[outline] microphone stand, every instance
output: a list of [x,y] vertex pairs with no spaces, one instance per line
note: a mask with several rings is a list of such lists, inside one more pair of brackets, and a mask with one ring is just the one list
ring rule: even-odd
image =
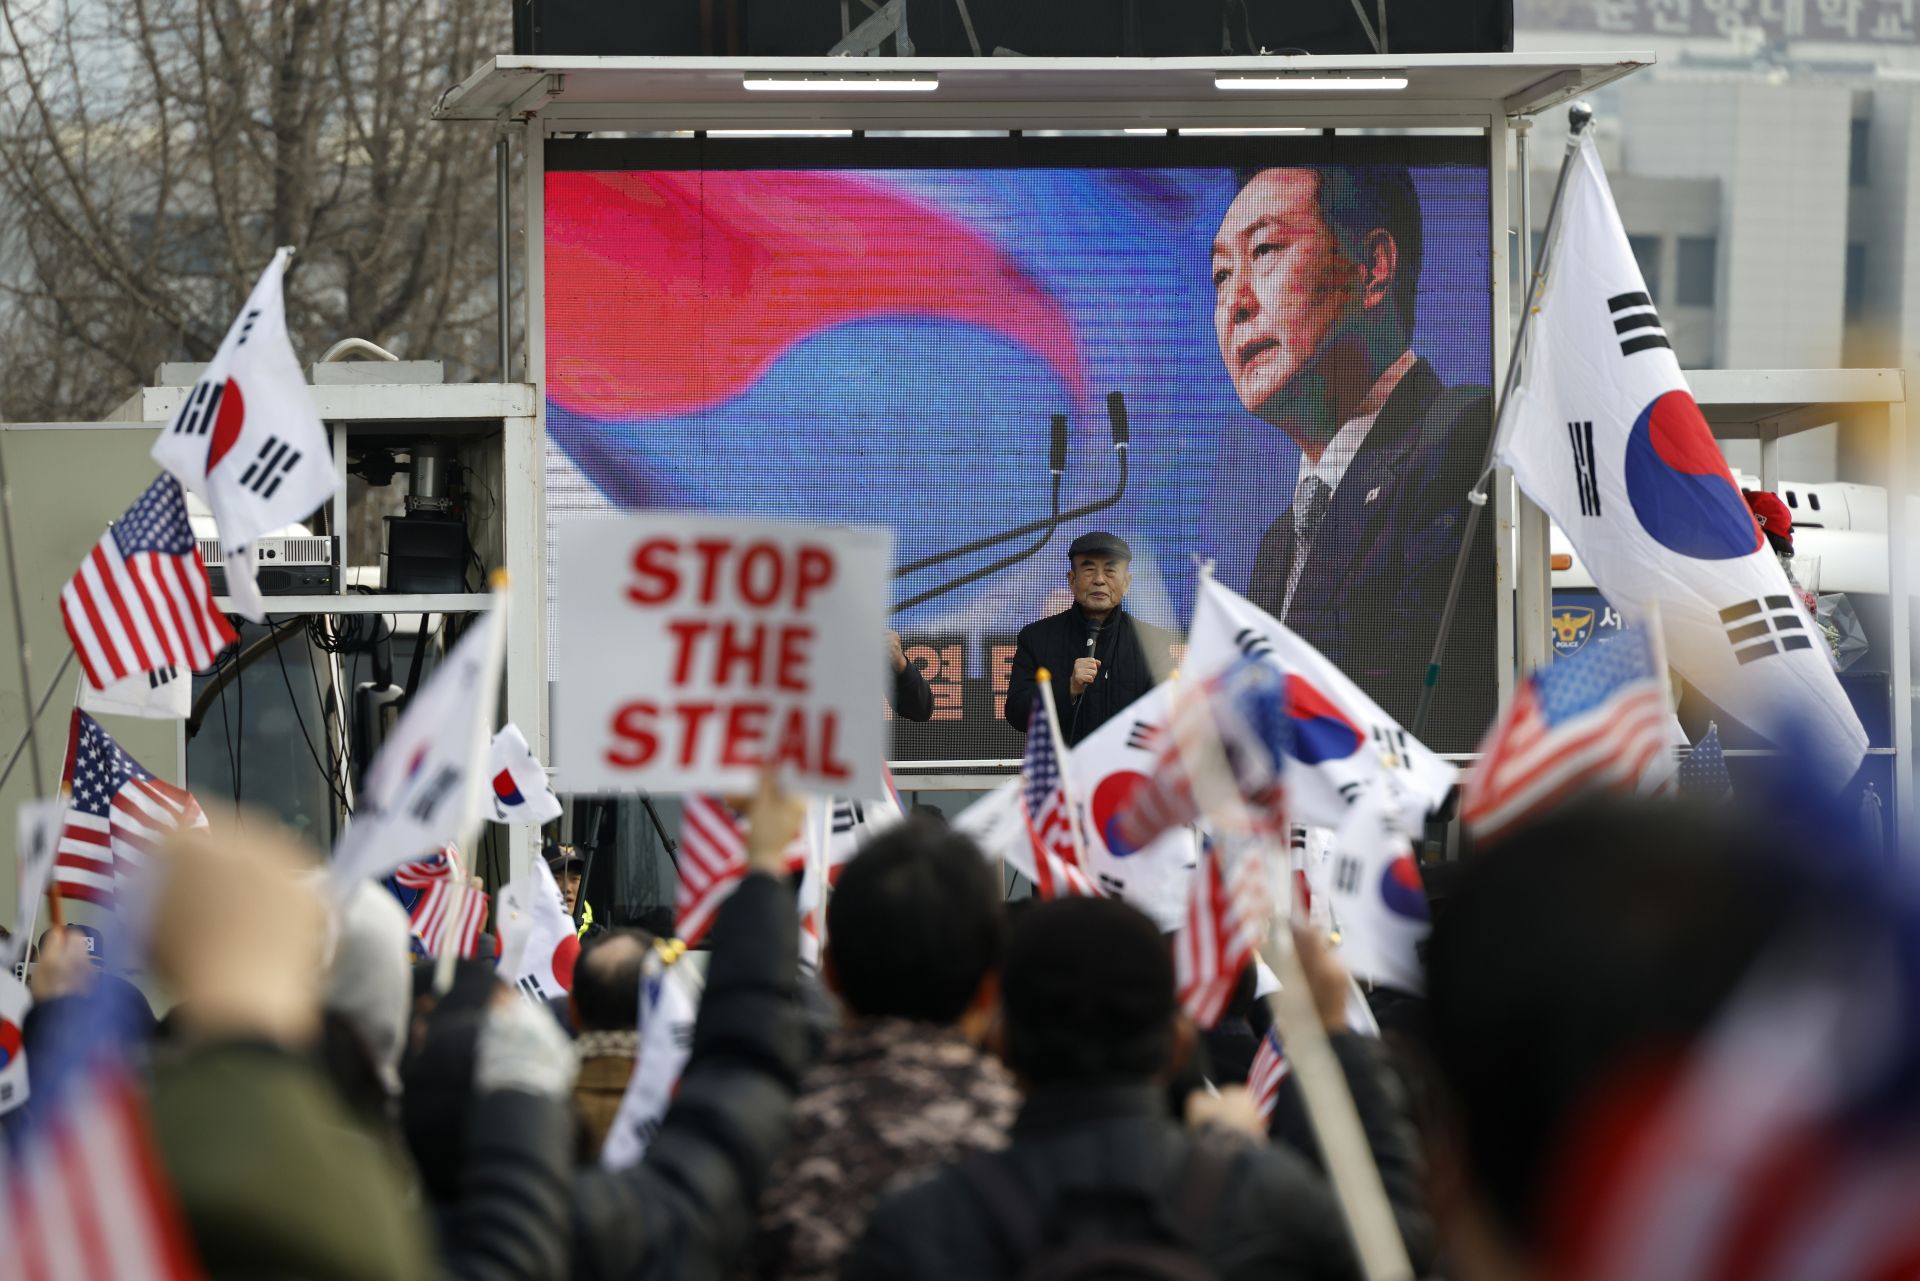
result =
[[[1039,529],[1044,531],[1039,540],[1028,547],[937,587],[921,592],[893,606],[891,612],[898,613],[955,590],[1037,554],[1050,538],[1056,527],[1060,524],[1092,514],[1117,504],[1124,495],[1128,481],[1127,446],[1123,441],[1115,446],[1118,462],[1119,476],[1115,490],[1106,498],[1034,523],[1012,532],[1013,536]],[[1005,540],[997,535],[996,540]]]
[[[1130,448],[1130,429],[1122,393],[1116,390],[1107,396],[1112,444],[1119,460],[1119,480],[1117,488],[1109,497],[1062,514],[1056,504],[1052,515],[902,564],[895,568],[894,577],[898,578],[1006,542],[1046,529],[1050,534],[1055,526],[1101,511],[1118,503],[1124,495],[1127,482],[1127,455]],[[994,568],[1002,568],[1039,550],[1037,545],[1033,550],[998,564]],[[1060,472],[1063,468],[1055,468],[1056,499]]]

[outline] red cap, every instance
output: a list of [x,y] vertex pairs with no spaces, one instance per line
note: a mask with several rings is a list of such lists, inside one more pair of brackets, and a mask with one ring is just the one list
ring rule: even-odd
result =
[[1790,548],[1793,538],[1791,513],[1786,503],[1775,493],[1764,491],[1742,490],[1743,494],[1761,530],[1769,536],[1784,540]]

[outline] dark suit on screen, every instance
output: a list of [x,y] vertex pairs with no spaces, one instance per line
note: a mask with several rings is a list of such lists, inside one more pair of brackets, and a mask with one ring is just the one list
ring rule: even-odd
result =
[[[1252,572],[1249,597],[1322,652],[1404,726],[1413,716],[1458,551],[1470,491],[1482,464],[1491,427],[1491,399],[1485,388],[1446,388],[1426,360],[1416,360],[1389,396],[1333,493],[1315,537],[1304,549],[1297,546],[1295,515],[1291,505],[1264,535]],[[1491,715],[1494,693],[1492,522],[1483,519],[1477,539],[1479,559],[1466,578],[1426,739],[1437,750],[1469,750]],[[1305,557],[1290,607],[1282,613],[1291,568],[1297,555]]]

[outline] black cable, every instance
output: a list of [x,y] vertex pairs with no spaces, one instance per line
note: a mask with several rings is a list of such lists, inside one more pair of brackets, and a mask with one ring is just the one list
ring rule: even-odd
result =
[[304,718],[298,707],[298,698],[294,691],[284,660],[283,643],[274,645],[274,652],[302,738],[316,766],[322,773],[326,780],[329,792],[342,808],[350,815],[352,808],[339,788],[332,771],[323,763],[304,722]]
[[[236,806],[241,802],[242,786],[245,757],[244,688],[244,669],[236,669],[234,682],[235,694],[236,722],[239,728],[239,735],[235,763],[235,794]],[[271,634],[273,626],[270,621],[267,625]]]
[[[329,780],[338,780],[342,774],[346,756],[346,744],[341,742],[339,755],[335,753],[335,735],[329,732],[330,723],[338,719],[344,739],[345,717],[338,695],[338,682],[330,665],[328,688],[333,691],[332,702],[333,713],[329,709],[329,697],[323,693],[318,677],[312,649],[309,649],[307,664],[320,715]],[[308,625],[309,642],[317,629],[322,635],[329,635],[329,628],[325,625],[331,618],[326,615],[316,615]],[[330,659],[338,659],[335,651],[322,648]],[[344,788],[335,793],[344,800]],[[331,827],[337,828],[339,820],[337,816]]]
[[[234,799],[237,806],[240,800],[238,786],[239,769],[231,723],[227,713],[226,691],[228,682],[221,682],[218,688],[218,692],[230,773],[230,778],[234,783]],[[238,646],[230,651],[226,661],[238,662]]]

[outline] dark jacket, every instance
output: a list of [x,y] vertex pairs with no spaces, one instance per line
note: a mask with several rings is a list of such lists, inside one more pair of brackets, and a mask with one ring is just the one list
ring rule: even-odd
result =
[[711,933],[712,955],[689,1058],[672,1103],[640,1164],[618,1172],[584,1171],[574,1189],[574,1276],[597,1280],[657,1277],[688,1281],[719,1277],[751,1237],[754,1204],[787,1137],[792,1100],[804,1063],[805,1043],[796,992],[797,914],[791,890],[766,875],[750,874],[718,910]]
[[[1412,720],[1455,562],[1470,491],[1481,468],[1491,427],[1491,399],[1484,388],[1446,388],[1426,360],[1417,360],[1389,396],[1338,486],[1307,555],[1290,609],[1281,620],[1337,665],[1388,713],[1403,724]],[[1493,712],[1493,521],[1483,518],[1447,651],[1427,740],[1436,750],[1471,750]],[[1297,545],[1291,505],[1264,535],[1253,569],[1248,595],[1255,604],[1280,617]]]
[[933,695],[924,674],[916,663],[909,659],[903,669],[895,674],[890,701],[893,711],[904,719],[917,722],[930,722],[934,709]]
[[[1024,734],[1039,702],[1035,673],[1040,666],[1049,669],[1063,740],[1069,747],[1088,737],[1097,728],[1147,692],[1173,666],[1172,647],[1179,642],[1173,634],[1138,620],[1121,608],[1099,630],[1093,649],[1087,647],[1092,625],[1075,604],[1062,613],[1030,623],[1020,631],[1010,673],[1004,713],[1007,723]],[[1071,694],[1071,676],[1076,659],[1095,656],[1102,663],[1096,680],[1077,701]]]
[[[1144,1085],[1036,1090],[1023,1108],[1004,1157],[1047,1221],[1067,1190],[1133,1190],[1163,1206],[1172,1204],[1194,1139],[1168,1118],[1160,1090]],[[1358,1275],[1341,1213],[1327,1181],[1307,1158],[1283,1146],[1249,1146],[1232,1154],[1217,1207],[1199,1248],[1218,1276],[1233,1281],[1269,1281]],[[841,1274],[844,1281],[908,1278],[961,1281],[1017,1275],[1021,1261],[1006,1258],[1001,1235],[981,1200],[958,1171],[950,1169],[881,1203]],[[1432,1230],[1422,1206],[1422,1176],[1408,1129],[1378,1091],[1356,1090],[1356,1103],[1416,1270],[1421,1273],[1432,1257]],[[1350,1082],[1376,1072],[1369,1045],[1346,1033],[1332,1040]]]
[[904,1188],[969,1152],[1004,1146],[1020,1101],[1011,1074],[967,1042],[959,1030],[897,1019],[873,1019],[835,1028],[820,1059],[807,1074],[795,1105],[793,1143],[778,1163],[759,1211],[759,1225],[748,1265],[737,1274],[763,1281],[832,1281],[881,1195]]

